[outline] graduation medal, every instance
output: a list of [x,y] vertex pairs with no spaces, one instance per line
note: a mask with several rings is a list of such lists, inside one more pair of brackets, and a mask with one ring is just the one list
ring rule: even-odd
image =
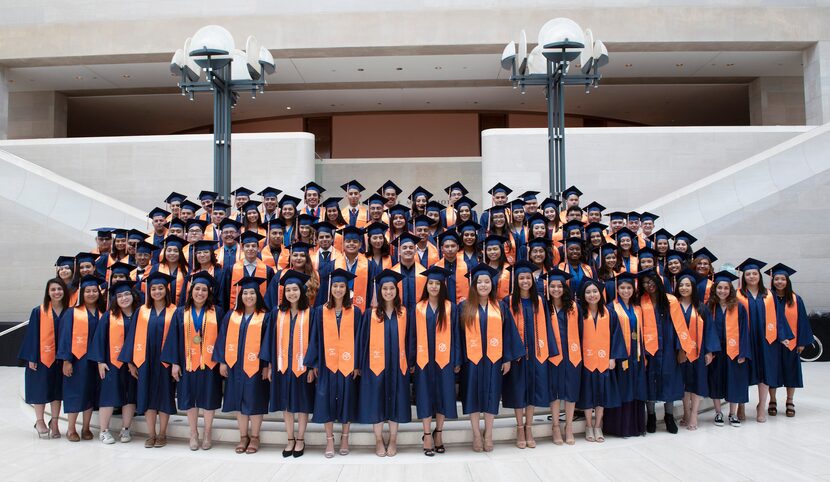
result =
[[193,343],[196,344],[200,344],[202,340],[201,336],[197,334],[193,338]]

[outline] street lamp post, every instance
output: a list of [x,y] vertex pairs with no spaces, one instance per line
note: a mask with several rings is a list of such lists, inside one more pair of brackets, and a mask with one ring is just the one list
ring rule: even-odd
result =
[[[502,57],[502,67],[511,71],[510,79],[515,88],[521,88],[521,94],[525,93],[526,86],[544,86],[547,103],[548,137],[549,187],[551,196],[558,198],[564,190],[566,183],[564,90],[567,85],[584,85],[588,94],[591,88],[597,88],[601,77],[600,68],[608,63],[608,52],[601,40],[594,40],[590,29],[583,31],[574,21],[564,18],[556,18],[547,22],[540,31],[538,45],[527,55],[527,41],[525,31],[521,32],[519,47],[517,52],[515,43],[511,42],[505,47]],[[577,73],[571,72],[571,64],[579,57],[581,68]]]
[[212,92],[214,103],[213,121],[214,143],[214,190],[225,200],[230,199],[231,161],[231,113],[238,101],[239,93],[249,92],[254,99],[258,92],[263,93],[266,83],[264,76],[275,73],[275,64],[272,54],[264,47],[260,46],[255,37],[248,37],[245,51],[235,48],[232,35],[224,28],[214,25],[209,25],[198,30],[193,37],[186,40],[184,48],[176,51],[170,65],[171,72],[180,74],[179,87],[183,95],[194,101],[196,92]]

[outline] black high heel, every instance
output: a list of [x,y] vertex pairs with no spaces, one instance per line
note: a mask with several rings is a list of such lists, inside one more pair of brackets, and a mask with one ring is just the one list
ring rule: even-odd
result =
[[[429,457],[433,457],[435,454],[435,449],[433,448],[423,448],[424,455]],[[432,437],[432,433],[424,433],[422,436],[422,442],[424,441],[426,436],[428,435]],[[433,439],[433,447],[434,445],[434,437]]]
[[290,438],[286,440],[289,442],[295,442],[293,443],[292,444],[292,448],[293,449],[289,450],[284,449],[282,452],[282,456],[285,458],[291,457],[293,454],[294,450],[293,450],[296,444],[294,438]]
[[305,446],[304,441],[304,439],[299,439],[298,437],[295,442],[295,448],[296,446],[296,442],[303,442],[303,449],[299,450],[294,449],[292,452],[293,452],[293,458],[297,458],[301,457],[304,453]]
[[[435,452],[439,454],[442,454],[446,452],[445,447],[442,443],[441,445],[435,445]],[[433,441],[435,441],[435,434],[438,433],[442,433],[442,430],[435,429],[432,433]]]

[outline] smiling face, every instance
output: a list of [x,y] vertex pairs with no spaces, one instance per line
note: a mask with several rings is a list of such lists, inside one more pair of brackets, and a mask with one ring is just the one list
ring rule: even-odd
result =
[[520,273],[517,277],[517,285],[522,292],[523,293],[529,292],[532,287],[533,287],[534,283],[534,279],[532,273]]
[[678,294],[683,298],[690,297],[694,288],[693,284],[689,278],[683,278],[677,285]]
[[492,289],[492,282],[489,276],[485,274],[486,275],[480,275],[476,277],[476,291],[480,298],[484,299],[484,298],[488,297]]
[[395,283],[387,282],[382,285],[380,291],[382,300],[386,302],[392,302],[395,298],[397,294],[397,287]]
[[209,290],[208,286],[202,283],[197,283],[192,285],[191,292],[191,296],[194,303],[198,306],[200,306],[204,304],[208,298]]
[[294,283],[290,283],[285,285],[283,292],[284,297],[286,301],[293,304],[298,302],[301,296],[301,290],[300,286]]
[[594,306],[599,304],[601,300],[601,295],[599,290],[596,285],[590,284],[585,290],[583,295],[585,300],[588,305]]
[[61,303],[65,296],[64,290],[59,284],[55,283],[51,283],[49,286],[48,292],[50,299],[53,304],[57,304]]

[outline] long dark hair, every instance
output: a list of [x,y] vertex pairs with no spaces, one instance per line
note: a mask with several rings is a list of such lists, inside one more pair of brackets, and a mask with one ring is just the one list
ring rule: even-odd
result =
[[[718,307],[720,303],[720,299],[718,298],[716,293],[718,282],[714,282],[711,287],[709,294],[708,307],[713,314],[716,307]],[[727,312],[737,306],[737,294],[733,284],[731,282],[727,282],[728,283],[730,290],[725,302]]]
[[[693,280],[689,279],[692,287],[691,292],[690,299],[692,307],[693,306],[700,311],[702,306],[699,297],[698,290],[696,284]],[[679,290],[679,281],[677,282],[676,291],[678,300],[680,299]]]
[[[254,311],[258,313],[266,311],[264,299],[259,289],[255,289],[256,297],[255,307]],[[242,294],[245,289],[240,289],[237,295],[235,312],[240,313],[244,313],[244,304],[242,300]]]
[[[96,287],[99,295],[96,303],[96,307],[99,313],[106,311],[106,307],[107,303],[106,297],[101,295],[100,288]],[[85,288],[79,288],[80,292],[79,293],[79,301],[81,306],[85,306],[84,293]]]
[[598,278],[606,281],[615,277],[621,271],[622,261],[622,257],[619,251],[616,250],[608,254],[615,254],[617,261],[613,269],[607,265],[605,258],[602,254],[602,250],[600,247],[599,254],[599,261]]
[[[478,313],[478,308],[480,304],[480,298],[476,288],[477,282],[477,278],[481,276],[490,276],[485,274],[478,275],[471,280],[467,299],[464,303],[464,306],[461,315],[461,319],[465,326],[470,326],[476,321]],[[496,295],[496,291],[497,291],[495,282],[491,278],[491,290],[487,298],[489,303],[497,304]]]
[[[656,273],[653,272],[647,275],[648,278],[654,281],[656,288],[656,292],[653,296],[657,299],[652,299],[652,303],[657,306],[661,313],[665,314],[669,314],[669,302],[663,282]],[[643,295],[648,296],[651,300],[652,296],[645,292],[644,282],[639,282],[638,295],[642,301]]]
[[[568,281],[561,281],[563,291],[561,299],[562,304],[562,308],[566,313],[572,309],[574,303],[572,291],[570,289]],[[553,299],[550,298],[549,293],[549,285],[550,281],[548,281],[545,286],[546,292],[546,296],[551,313],[554,313],[554,304]]]
[[[383,236],[383,243],[380,249],[380,253],[381,257],[386,257],[390,255],[390,246],[388,241],[387,241],[385,236]],[[375,250],[370,241],[367,244],[366,253],[366,257],[370,259],[374,257],[375,253]]]
[[[521,290],[518,286],[518,275],[513,275],[513,289],[510,295],[510,302],[512,310],[515,313],[521,309]],[[534,314],[537,314],[537,308],[539,295],[535,285],[535,280],[531,272],[531,277],[533,281],[533,285],[529,290],[529,298],[531,302]]]
[[[301,311],[309,308],[309,302],[307,294],[307,288],[303,285],[299,285],[301,294],[299,299],[297,302],[297,308]],[[281,300],[279,304],[279,311],[286,311],[290,310],[291,306],[291,302],[286,299],[285,293],[285,289],[283,289],[283,295]],[[240,291],[240,297],[241,295],[241,289]],[[294,284],[292,283],[286,283],[289,284]],[[258,298],[262,297],[260,295]],[[259,290],[256,291],[259,293]],[[241,304],[241,297],[240,302]]]
[[[445,282],[440,282],[440,287],[438,295],[436,318],[436,325],[438,330],[442,330],[444,327],[446,322],[444,312],[445,301],[448,300],[448,289]],[[419,300],[419,302],[428,301],[429,294],[425,284],[425,289],[423,290]]]
[[[384,307],[385,301],[381,299],[381,290],[382,284],[378,284],[376,290],[376,294],[379,299],[377,306],[375,309],[375,313],[382,323],[385,316],[385,312]],[[399,291],[397,287],[397,283],[394,283],[396,289],[396,293],[395,297],[393,301],[394,310],[399,316],[402,312],[402,305]]]
[[[786,285],[785,285],[783,298],[787,306],[792,306],[793,302],[793,295],[794,293],[791,282],[790,277],[785,275],[786,281]],[[777,289],[775,294],[777,295]],[[773,278],[774,280],[774,275]]]
[[[204,303],[204,309],[209,310],[213,308],[215,302],[214,297],[214,290],[213,286],[208,285],[208,295]],[[184,309],[187,310],[191,309],[193,305],[193,301],[192,294],[194,286],[199,283],[193,283],[191,282],[188,288],[187,293],[186,301],[184,305]]]
[[[342,302],[342,307],[345,309],[351,309],[352,305],[351,293],[347,286]],[[331,284],[330,282],[328,293],[328,298],[326,304],[326,308],[330,309],[334,309],[335,305],[333,297],[331,293]]]
[[[145,307],[151,308],[155,305],[151,295],[151,285],[146,286],[146,292]],[[172,305],[171,289],[168,283],[164,283],[163,285],[165,288],[165,302],[166,306]],[[171,281],[175,283],[175,280]]]
[[[183,248],[174,245],[179,251],[179,257],[177,263],[176,263],[178,271],[185,277],[188,272],[187,260],[186,262]],[[162,250],[162,258],[161,263],[169,263],[166,259],[166,250],[168,246],[164,246]],[[175,276],[174,281],[175,283]]]
[[49,294],[51,284],[58,284],[62,289],[64,295],[62,301],[64,310],[69,307],[70,299],[70,294],[66,284],[63,280],[56,276],[56,277],[51,279],[47,281],[42,306],[44,310],[48,309],[49,305],[51,302],[51,298]]
[[[118,306],[115,293],[110,292],[110,296],[111,300],[110,305],[110,310],[111,316],[122,316],[122,310],[120,306]],[[133,298],[131,305],[133,313],[137,311],[141,305],[139,296],[135,288],[131,288],[129,291]]]
[[589,305],[585,298],[585,292],[589,286],[595,286],[598,290],[600,298],[597,308],[598,314],[603,317],[606,313],[604,295],[605,287],[600,285],[600,283],[595,280],[591,280],[582,284],[579,289],[578,304],[582,311],[587,315],[589,312]]
[[[740,293],[747,297],[749,296],[749,292],[747,286],[747,282],[745,276],[745,272],[742,272],[740,280]],[[766,296],[768,291],[764,284],[763,277],[759,271],[758,292],[759,296],[764,297]]]

